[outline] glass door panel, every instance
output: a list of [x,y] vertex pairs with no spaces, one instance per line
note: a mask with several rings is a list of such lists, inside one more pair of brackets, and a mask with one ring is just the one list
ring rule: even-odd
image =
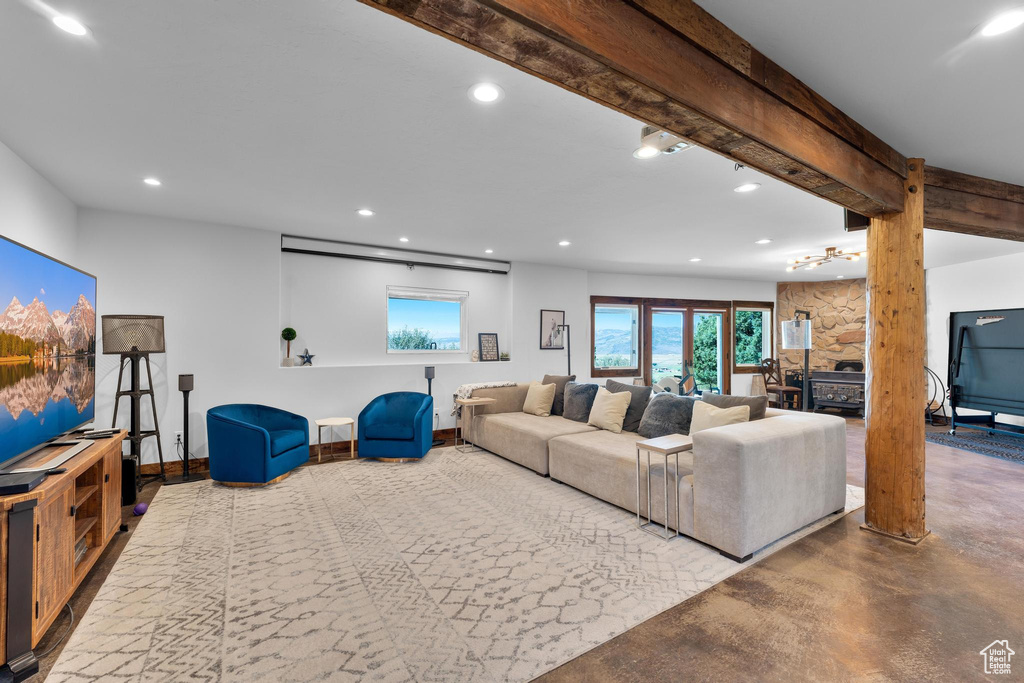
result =
[[650,380],[653,385],[668,376],[681,378],[685,357],[685,334],[687,313],[685,309],[678,310],[656,309],[651,312],[651,355]]
[[701,391],[711,390],[717,392],[724,393],[724,322],[724,313],[718,312],[694,311],[693,316],[693,372],[696,379],[697,389]]

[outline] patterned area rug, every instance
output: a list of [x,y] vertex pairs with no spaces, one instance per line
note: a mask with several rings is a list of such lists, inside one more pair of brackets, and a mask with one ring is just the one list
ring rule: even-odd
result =
[[[50,674],[48,681],[143,681],[166,680],[259,681],[359,680],[390,681],[524,681],[546,672],[728,577],[744,567],[685,537],[667,543],[637,529],[634,515],[487,453],[463,454],[449,448],[432,451],[420,464],[349,461],[304,468],[269,488],[227,488],[207,482],[162,488]],[[814,523],[759,553],[748,564],[864,505],[862,488],[849,486],[846,511]]]
[[958,427],[956,435],[950,435],[945,431],[926,431],[926,440],[935,443],[984,455],[1001,458],[1017,462],[1024,463],[1024,435],[1017,437],[1000,434],[989,434],[985,432]]

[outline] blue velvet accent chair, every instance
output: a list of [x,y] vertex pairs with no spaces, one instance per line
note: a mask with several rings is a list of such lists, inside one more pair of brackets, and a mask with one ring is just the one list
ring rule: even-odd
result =
[[433,400],[431,396],[417,392],[393,392],[375,398],[360,413],[358,419],[358,454],[359,458],[404,459],[420,459],[431,449],[433,438]]
[[227,404],[207,410],[207,421],[210,475],[212,479],[221,483],[259,485],[270,483],[286,475],[309,459],[309,427],[307,418],[279,409],[255,404]]

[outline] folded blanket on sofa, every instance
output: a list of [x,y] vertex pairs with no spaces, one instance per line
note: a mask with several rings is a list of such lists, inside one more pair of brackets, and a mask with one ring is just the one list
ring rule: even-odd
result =
[[456,400],[470,398],[476,389],[517,386],[518,383],[514,381],[499,381],[495,382],[490,382],[463,384],[457,388],[453,395],[453,407],[451,413],[452,416],[460,416],[460,410],[461,406],[454,402]]

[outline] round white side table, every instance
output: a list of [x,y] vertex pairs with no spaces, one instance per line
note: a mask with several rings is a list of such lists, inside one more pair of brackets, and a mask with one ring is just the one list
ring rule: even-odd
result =
[[322,429],[326,427],[330,429],[331,443],[329,455],[334,455],[334,428],[348,425],[350,428],[350,457],[355,459],[355,422],[353,418],[345,417],[333,417],[331,418],[323,418],[315,420],[318,432],[318,462],[321,462],[322,452]]

